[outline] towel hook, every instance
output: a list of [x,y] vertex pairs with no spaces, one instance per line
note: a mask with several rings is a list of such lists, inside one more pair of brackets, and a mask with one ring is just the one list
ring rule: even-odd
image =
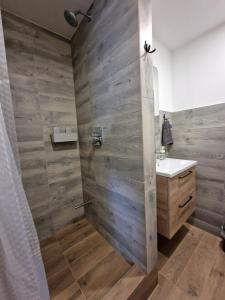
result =
[[149,45],[148,46],[147,41],[145,41],[144,48],[146,52],[151,54],[155,52],[156,51],[155,47],[152,51],[151,49],[151,45]]

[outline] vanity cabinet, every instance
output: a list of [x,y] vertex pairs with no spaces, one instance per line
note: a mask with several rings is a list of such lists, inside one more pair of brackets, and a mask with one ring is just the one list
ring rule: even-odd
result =
[[157,205],[158,233],[159,233],[169,239],[171,239],[174,235],[187,220],[190,217],[194,210],[196,205],[196,174],[195,167],[193,167],[171,178],[157,175]]

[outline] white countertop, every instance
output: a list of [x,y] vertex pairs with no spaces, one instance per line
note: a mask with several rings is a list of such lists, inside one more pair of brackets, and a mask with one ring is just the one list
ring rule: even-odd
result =
[[171,178],[187,170],[192,167],[197,165],[197,161],[189,160],[175,159],[171,158],[167,158],[163,160],[156,159],[156,174],[162,176],[168,177]]

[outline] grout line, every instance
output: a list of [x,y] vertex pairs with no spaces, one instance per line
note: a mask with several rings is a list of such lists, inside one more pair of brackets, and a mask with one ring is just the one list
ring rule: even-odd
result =
[[[125,272],[119,280],[112,286],[104,297],[106,297],[111,291],[115,286],[116,288],[116,284],[117,286],[121,280],[128,274],[135,265],[130,265],[129,271],[128,269],[127,272]],[[138,283],[138,284],[131,292],[129,296],[131,295],[143,279]]]
[[[176,285],[179,279],[175,282],[174,282],[171,280],[166,278],[161,272],[161,271],[166,265],[170,260],[171,259],[173,258],[173,254],[176,252],[179,247],[181,247],[181,246],[184,241],[183,239],[179,244],[175,251],[173,253],[168,259],[159,272],[161,276],[162,275],[163,276],[169,281]],[[179,275],[180,278],[186,268],[187,265],[191,259],[193,255],[198,247],[200,243],[201,239],[198,239],[197,243],[192,253],[188,259],[186,263],[186,264],[183,269]],[[194,239],[195,237],[197,241],[197,239],[195,236]],[[187,233],[188,234],[191,232]]]
[[[60,242],[62,239],[57,238],[57,231],[51,236],[53,236],[57,243],[59,248],[60,253],[62,256],[66,266],[71,274],[73,279],[73,281],[77,286],[84,300],[86,300],[85,292],[83,288],[81,286],[79,282],[79,279],[74,275],[73,270],[71,264],[68,259],[65,255],[65,249],[64,251],[62,245]],[[103,241],[107,243],[112,248],[109,252],[104,255],[102,255],[100,260],[95,263],[94,264],[82,277],[92,270],[106,258],[110,253],[115,252],[116,254],[116,252],[110,244],[103,237]],[[116,286],[117,286],[120,281],[129,273],[134,265],[130,265],[129,269],[121,276],[109,290],[106,295]],[[98,247],[101,243],[96,244],[98,245],[94,245],[94,247],[90,249],[90,247],[87,252],[83,253],[80,257],[74,260],[75,261],[79,260],[81,258],[91,252]],[[76,243],[67,249],[69,249],[73,247],[73,246],[83,242],[84,240],[90,236],[95,234],[99,234],[96,229],[94,232],[93,232],[77,243]],[[63,238],[67,236],[66,232]],[[68,235],[72,234],[72,232],[68,234]],[[131,294],[134,291],[132,290]],[[89,221],[88,224],[90,224]]]
[[[93,265],[93,267],[88,270],[87,273],[86,273],[80,277],[82,278],[84,276],[94,268],[106,257],[114,251],[116,251],[112,248],[109,252],[102,256],[102,259],[100,261]],[[97,248],[99,248],[97,247],[101,244],[97,244],[94,248],[91,249],[83,255],[73,261],[73,262],[77,262],[80,258],[84,258],[83,257],[91,252]],[[80,279],[81,278],[77,279],[80,280]]]
[[86,298],[82,290],[78,281],[75,277],[73,273],[72,269],[69,262],[67,258],[65,257],[64,252],[61,245],[59,240],[56,236],[56,232],[55,235],[55,237],[59,245],[61,253],[67,266],[69,269],[76,284],[77,284],[80,291],[84,299],[86,300]]
[[[206,231],[197,227],[203,233],[198,239],[198,241],[195,248],[194,249],[191,255],[187,261],[176,282],[171,281],[173,280],[167,279],[159,270],[159,274],[165,278],[166,280],[170,282],[174,285],[180,290],[186,294],[187,294],[187,290],[186,290],[178,285],[179,280],[182,275],[185,271],[189,263],[191,262],[192,258],[198,250],[201,244],[207,244],[203,239],[204,234],[205,234],[208,232]],[[216,260],[214,257],[214,262],[207,276],[208,279],[210,274],[211,273],[216,262]],[[170,258],[166,261],[166,262],[164,266],[163,267],[166,265]],[[178,247],[180,247],[180,246],[182,242],[180,242]],[[197,237],[193,236],[193,237],[197,239]],[[190,226],[194,226],[194,227],[196,226],[192,225]],[[191,234],[191,230],[190,228],[190,232]],[[213,256],[215,257],[215,253]],[[171,257],[172,259],[172,256]]]
[[[200,246],[200,245],[206,243],[200,239],[202,238],[200,238],[198,243],[191,256],[182,272],[180,274],[179,280],[180,278],[186,269],[188,265],[188,264],[193,256]],[[208,279],[211,272],[215,264],[216,260],[215,255],[213,255],[214,257],[214,261],[209,272],[208,271],[208,275],[206,276],[205,281],[207,281],[206,279]],[[180,281],[178,280],[175,285],[182,291],[186,293],[187,295],[187,290],[186,290],[182,287],[176,284]],[[204,286],[203,284],[202,290],[200,294],[200,295],[197,296],[200,297],[201,297],[202,292],[204,288]]]

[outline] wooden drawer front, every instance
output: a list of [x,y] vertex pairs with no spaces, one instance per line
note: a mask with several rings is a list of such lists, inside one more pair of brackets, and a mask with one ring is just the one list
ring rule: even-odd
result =
[[170,180],[169,181],[169,198],[174,199],[175,199],[178,197],[179,200],[183,196],[184,197],[194,189],[195,189],[195,168],[192,168],[178,175]]
[[170,222],[170,235],[173,236],[177,231],[187,220],[190,217],[194,210],[196,205],[196,193],[195,189],[193,189],[187,193],[182,195],[180,199],[173,202],[172,201],[172,205],[170,209],[170,218],[169,216]]
[[195,168],[192,168],[184,172],[169,180],[169,199],[168,197],[169,205],[169,225],[170,239],[178,231],[180,227],[184,224],[194,211],[196,203],[196,193]]
[[195,209],[196,201],[196,190],[195,171],[195,167],[180,174],[173,178],[169,178],[161,176],[157,176],[157,214],[158,232],[169,239],[171,239],[174,235],[187,220],[191,215]]

